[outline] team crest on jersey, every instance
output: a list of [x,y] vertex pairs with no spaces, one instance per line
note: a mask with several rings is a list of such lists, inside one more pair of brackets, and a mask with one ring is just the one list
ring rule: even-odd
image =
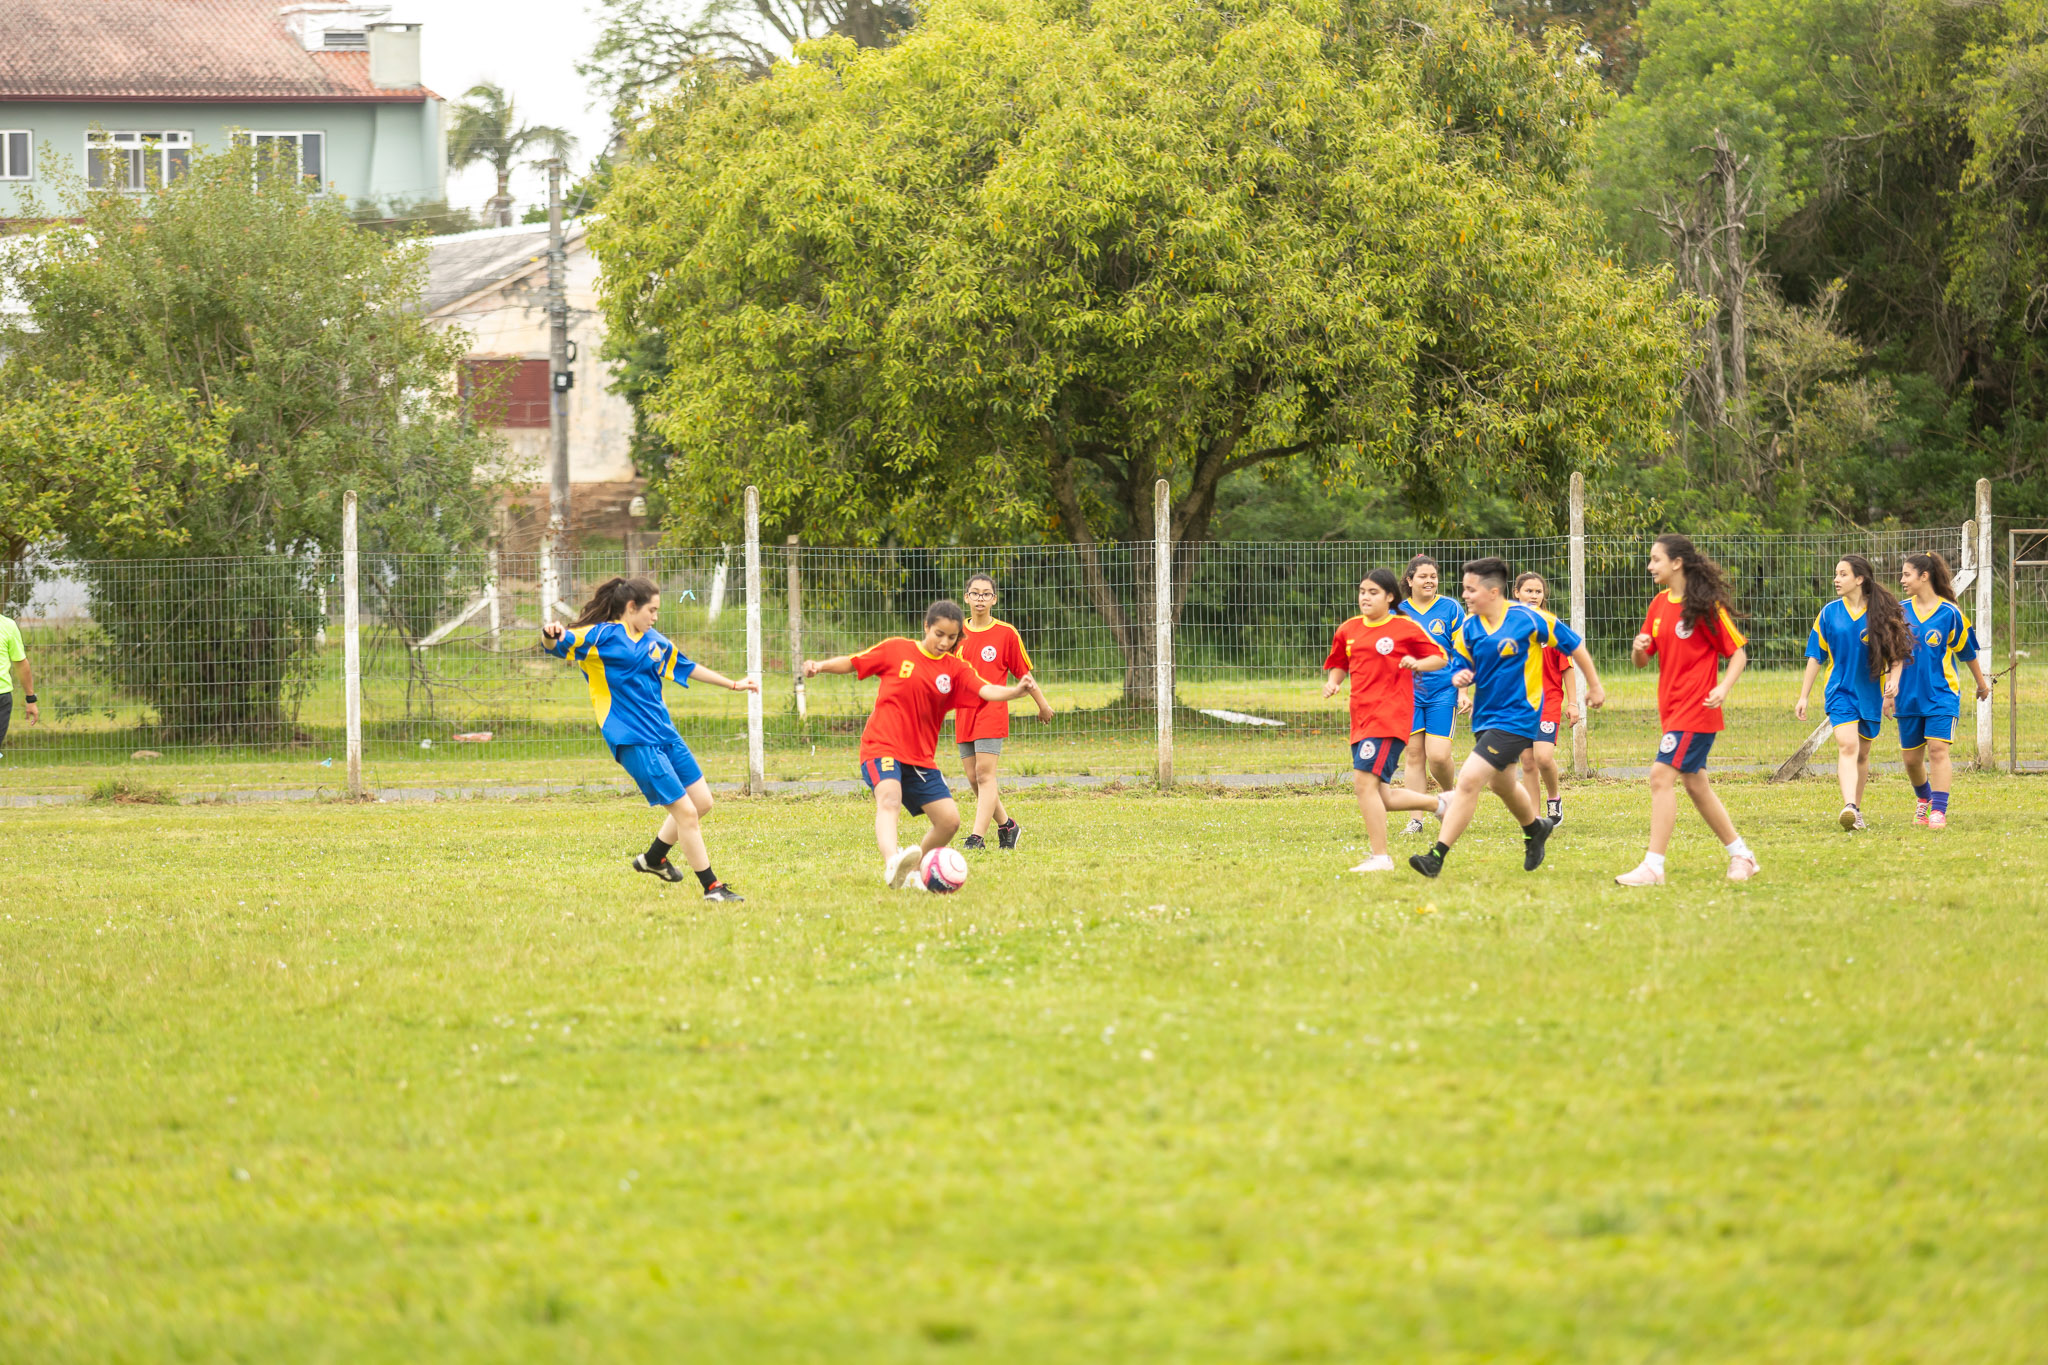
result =
[[1941,637],[1939,632],[1935,630],[1929,630],[1924,638],[1924,643],[1930,647],[1935,647],[1939,645]]
[[1660,745],[1660,752],[1668,754],[1676,750],[1679,738],[1678,734],[1674,732],[1667,732],[1662,738]]
[[1435,635],[1440,636],[1444,635],[1446,628],[1443,622],[1439,620],[1431,623],[1429,627],[1430,632]]
[[1675,627],[1675,636],[1680,639],[1688,639],[1692,638],[1694,627],[1689,623],[1681,618]]
[[935,685],[941,694],[949,694],[953,689],[953,679],[950,673],[942,673],[935,679]]
[[1391,654],[1395,643],[1388,637],[1379,639],[1375,645],[1376,652],[1383,656]]
[[660,650],[658,645],[650,642],[647,648],[649,658],[658,661],[660,657]]
[[994,645],[985,645],[981,651],[981,657],[986,662],[993,662],[997,657],[998,651]]
[[1504,658],[1514,657],[1517,652],[1514,640],[1502,641],[1499,648],[1499,657]]

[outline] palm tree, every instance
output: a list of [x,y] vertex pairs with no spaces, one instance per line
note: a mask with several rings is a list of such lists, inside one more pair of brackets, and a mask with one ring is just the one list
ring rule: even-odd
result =
[[566,158],[575,148],[577,139],[563,128],[545,125],[519,125],[512,99],[499,84],[484,82],[472,86],[453,107],[453,117],[449,130],[449,169],[458,171],[478,162],[490,164],[496,171],[497,191],[484,210],[497,226],[512,226],[512,203],[508,185],[515,162],[536,149],[544,149],[550,158]]

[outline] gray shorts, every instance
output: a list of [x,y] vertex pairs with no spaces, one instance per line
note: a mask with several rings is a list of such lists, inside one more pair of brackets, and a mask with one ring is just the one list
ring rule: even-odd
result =
[[1002,737],[978,739],[970,742],[963,742],[956,745],[962,762],[970,761],[975,754],[998,755],[1002,752],[1004,741]]

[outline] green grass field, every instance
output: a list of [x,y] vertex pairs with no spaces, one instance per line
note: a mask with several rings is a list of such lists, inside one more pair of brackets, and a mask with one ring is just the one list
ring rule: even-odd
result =
[[626,798],[477,803],[66,808],[8,812],[0,938],[0,1360],[63,1361],[2030,1361],[2048,1338],[2048,782],[1970,776],[1945,836],[1910,828],[1899,782],[1881,783],[1865,837],[1834,828],[1832,783],[1723,784],[1765,873],[1738,887],[1688,816],[1663,891],[1624,893],[1606,880],[1635,862],[1645,827],[1639,786],[1576,786],[1548,866],[1526,876],[1506,817],[1487,809],[1439,881],[1346,876],[1363,843],[1345,796],[1035,793],[1018,799],[1026,848],[978,858],[967,890],[950,899],[881,889],[860,799],[728,801],[711,818],[716,863],[751,899],[721,912],[625,870],[650,821]]

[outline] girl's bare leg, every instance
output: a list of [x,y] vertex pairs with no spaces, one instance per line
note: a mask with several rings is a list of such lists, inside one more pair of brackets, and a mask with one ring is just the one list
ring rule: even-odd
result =
[[1375,775],[1354,770],[1354,787],[1358,807],[1365,829],[1371,854],[1382,857],[1389,856],[1387,834],[1387,809],[1382,800],[1381,782]]
[[1653,762],[1649,780],[1651,795],[1651,825],[1648,853],[1660,856],[1666,854],[1675,829],[1677,813],[1676,785],[1679,775],[1671,765]]
[[1952,789],[1953,772],[1951,742],[1929,738],[1925,747],[1929,775],[1927,779],[1934,790],[1946,792]]
[[976,796],[976,807],[973,834],[985,838],[990,827],[1007,823],[1008,815],[1000,800],[998,774],[1000,755],[978,753],[971,758],[970,777]]
[[885,860],[892,858],[901,850],[898,841],[898,828],[902,807],[902,792],[900,779],[887,779],[876,784],[873,790],[876,799],[874,823],[877,845]]
[[[682,797],[667,807],[668,813],[658,834],[661,840],[680,849],[692,870],[701,871],[711,865],[702,834],[699,814],[689,790]],[[706,786],[705,797],[709,799],[708,787],[701,780],[692,787]]]
[[932,826],[921,843],[922,852],[928,853],[948,844],[959,828],[960,818],[956,803],[951,798],[926,803],[923,813]]
[[1738,836],[1732,821],[1718,795],[1711,786],[1706,772],[1682,774],[1687,792],[1696,808],[1723,847],[1735,842]]
[[1448,792],[1457,787],[1458,773],[1454,766],[1451,738],[1447,736],[1426,736],[1425,748],[1429,770],[1443,791]]
[[1833,733],[1838,752],[1838,784],[1844,805],[1860,805],[1862,782],[1860,774],[1859,745],[1861,754],[1867,755],[1868,746],[1860,741],[1855,721],[1834,726]]

